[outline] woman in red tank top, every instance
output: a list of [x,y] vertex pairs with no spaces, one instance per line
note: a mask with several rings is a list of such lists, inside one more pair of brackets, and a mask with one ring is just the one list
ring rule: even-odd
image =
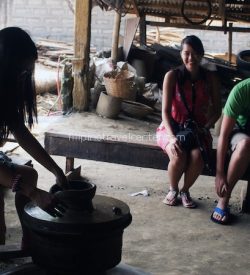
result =
[[[189,190],[202,171],[204,166],[204,161],[202,157],[201,151],[198,145],[188,149],[184,147],[178,139],[176,135],[178,131],[183,129],[185,122],[192,117],[196,123],[200,139],[207,150],[212,146],[211,137],[209,130],[219,118],[221,113],[221,108],[218,81],[214,73],[206,70],[199,65],[204,54],[204,49],[202,43],[198,37],[192,35],[183,39],[181,45],[181,57],[184,64],[180,67],[166,73],[163,84],[162,118],[162,122],[158,128],[156,133],[158,145],[165,151],[169,158],[168,172],[170,184],[169,190],[163,202],[168,205],[173,206],[177,204],[179,192],[180,194],[182,203],[184,207],[193,208],[197,206],[190,196]],[[184,173],[184,182],[179,191],[179,181]]]

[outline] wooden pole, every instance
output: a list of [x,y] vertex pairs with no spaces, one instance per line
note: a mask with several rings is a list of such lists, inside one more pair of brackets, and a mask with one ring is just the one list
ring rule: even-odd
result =
[[121,14],[116,12],[115,14],[114,23],[113,33],[112,40],[112,45],[111,58],[114,65],[116,65],[118,56],[118,52],[119,38],[120,28],[121,18]]
[[232,60],[232,29],[233,23],[229,23],[229,27],[228,38],[228,60],[231,64]]
[[142,16],[141,16],[139,25],[140,33],[140,45],[142,46],[146,45],[146,26],[145,15],[144,15]]
[[226,17],[226,13],[225,0],[219,0],[219,15],[221,16],[222,26],[224,29],[225,31],[226,27],[226,20],[227,22]]
[[75,0],[75,28],[74,51],[74,57],[72,61],[73,65],[74,80],[73,97],[73,106],[74,110],[79,111],[84,111],[88,110],[89,104],[88,100],[89,86],[88,74],[89,70],[89,63],[90,41],[91,19],[91,0]]

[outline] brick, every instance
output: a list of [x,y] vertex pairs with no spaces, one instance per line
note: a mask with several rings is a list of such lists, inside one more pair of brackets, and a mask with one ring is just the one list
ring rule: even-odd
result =
[[43,20],[42,19],[37,17],[32,17],[34,18],[27,18],[27,21],[26,22],[30,25],[31,29],[33,25],[37,25],[42,24]]
[[58,25],[58,20],[55,18],[47,18],[43,21],[45,21],[46,27],[50,27],[52,25],[54,26]]
[[29,8],[20,8],[15,10],[15,14],[12,14],[16,16],[21,16],[25,17],[25,15],[30,14],[32,10]]
[[92,27],[91,32],[91,34],[95,34],[93,35],[101,33],[101,30],[99,29],[93,29]]
[[47,8],[42,9],[36,8],[35,7],[32,11],[33,16],[47,16],[49,12]]
[[68,26],[73,26],[74,24],[74,18],[65,18],[61,20],[61,23],[64,27],[65,25]]
[[33,1],[28,1],[28,5],[35,7],[33,6],[37,7],[35,6],[44,7],[46,5],[46,1],[44,0],[37,0]]
[[59,19],[62,20],[60,19],[64,17],[64,13],[63,9],[50,9],[49,11],[49,15],[52,16],[60,16],[62,17],[57,19]]

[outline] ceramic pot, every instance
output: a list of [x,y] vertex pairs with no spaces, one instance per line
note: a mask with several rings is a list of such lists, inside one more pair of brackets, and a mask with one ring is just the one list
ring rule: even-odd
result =
[[71,189],[64,191],[57,191],[57,186],[52,188],[52,191],[63,203],[68,205],[68,209],[63,217],[59,218],[55,218],[46,213],[33,203],[28,203],[25,207],[23,221],[30,233],[31,255],[34,263],[46,270],[64,274],[95,274],[102,272],[115,266],[120,262],[122,253],[122,242],[123,230],[131,223],[132,219],[129,208],[125,203],[114,198],[103,196],[95,196],[96,185],[79,181],[72,181],[70,183]]
[[96,112],[101,116],[108,118],[117,118],[117,117],[119,114],[121,109],[121,105],[122,99],[120,98],[109,95],[103,92],[101,92],[97,105]]

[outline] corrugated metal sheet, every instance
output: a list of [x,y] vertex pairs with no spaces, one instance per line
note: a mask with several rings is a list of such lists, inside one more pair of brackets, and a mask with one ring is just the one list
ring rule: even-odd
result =
[[201,24],[206,23],[207,20],[221,20],[224,22],[241,22],[250,23],[250,0],[205,0],[201,1],[193,0],[99,0],[99,2],[103,2],[111,8],[116,2],[115,8],[120,6],[123,12],[134,13],[140,16],[145,16],[150,15],[164,18],[166,22],[181,22],[189,24],[193,22],[195,24]]

